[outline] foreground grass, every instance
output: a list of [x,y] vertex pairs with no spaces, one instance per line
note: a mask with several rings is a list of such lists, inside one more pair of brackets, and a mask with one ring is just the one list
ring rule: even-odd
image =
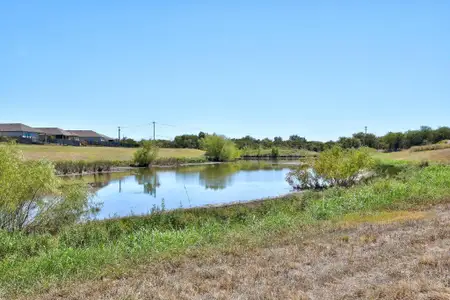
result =
[[215,208],[200,208],[157,213],[142,217],[134,217],[83,224],[65,229],[55,235],[43,234],[26,235],[0,232],[0,296],[6,297],[43,291],[65,283],[104,278],[116,278],[124,275],[137,266],[147,263],[169,261],[193,252],[200,257],[207,257],[212,252],[233,253],[235,248],[252,250],[269,241],[276,241],[277,237],[288,236],[315,226],[321,227],[324,222],[355,221],[356,216],[378,215],[380,211],[398,209],[403,210],[425,205],[438,203],[450,198],[450,167],[436,165],[425,168],[412,168],[401,173],[394,178],[377,179],[365,184],[347,189],[330,189],[323,192],[308,192],[301,195],[291,195],[277,199],[232,206]]
[[329,300],[384,299],[434,299],[439,300],[450,299],[450,289],[448,285],[450,278],[450,205],[439,205],[427,210],[375,212],[366,215],[352,214],[338,222],[322,222],[314,226],[298,228],[294,226],[271,232],[267,236],[256,239],[251,238],[244,240],[241,236],[235,237],[239,242],[220,248],[203,248],[191,249],[181,256],[137,265],[133,271],[122,275],[84,282],[72,281],[63,287],[53,288],[48,292],[32,298],[41,300],[74,299],[109,299],[270,299],[325,299]]
[[[47,145],[26,145],[20,144],[16,146],[23,151],[23,153],[26,159],[40,159],[45,158],[53,161],[82,160],[89,162],[98,160],[121,161],[131,161],[136,148],[108,147],[79,147],[69,146]],[[201,157],[204,155],[204,151],[196,149],[183,149],[161,148],[159,152],[159,157],[173,158],[192,157]]]

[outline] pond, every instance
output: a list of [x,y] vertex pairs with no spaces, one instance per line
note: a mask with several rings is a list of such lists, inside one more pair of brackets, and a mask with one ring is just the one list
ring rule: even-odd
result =
[[239,201],[245,201],[277,196],[289,193],[292,190],[284,178],[290,169],[290,165],[262,162],[241,162],[239,163],[225,163],[221,164],[189,166],[174,168],[143,169],[120,173],[112,173],[96,175],[83,176],[83,180],[91,183],[95,191],[94,201],[100,203],[100,209],[94,218],[99,219],[147,214],[156,208],[173,209],[222,204]]

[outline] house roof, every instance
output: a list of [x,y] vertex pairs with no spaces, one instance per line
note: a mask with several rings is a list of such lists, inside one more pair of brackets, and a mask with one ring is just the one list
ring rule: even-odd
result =
[[92,138],[102,138],[108,140],[114,140],[114,139],[98,133],[94,131],[90,130],[67,130],[70,132],[79,136],[79,137]]
[[55,135],[72,136],[77,136],[77,134],[59,128],[53,127],[55,128],[35,128],[37,129],[44,133],[48,135]]
[[4,124],[0,124],[0,132],[25,132],[42,133],[39,129],[31,127],[21,123],[6,123],[8,124],[2,123]]

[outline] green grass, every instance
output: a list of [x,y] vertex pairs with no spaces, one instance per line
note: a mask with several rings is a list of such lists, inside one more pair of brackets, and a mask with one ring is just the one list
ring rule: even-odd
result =
[[[27,145],[19,144],[18,146],[20,150],[22,150],[26,159],[38,159],[45,158],[53,161],[70,160],[83,160],[88,162],[100,160],[121,161],[131,161],[136,148],[108,147],[79,147],[69,146],[47,145]],[[196,149],[183,149],[161,148],[158,157],[164,158],[202,157],[204,155],[204,151]]]
[[199,208],[155,213],[147,216],[133,217],[87,223],[64,229],[54,235],[40,235],[0,232],[0,298],[25,293],[32,293],[67,281],[97,279],[106,276],[121,276],[138,264],[175,257],[190,251],[209,251],[213,249],[228,251],[235,245],[257,244],[262,238],[291,230],[298,231],[301,227],[327,220],[345,220],[346,215],[358,213],[369,214],[377,211],[398,209],[403,210],[418,206],[440,202],[450,197],[450,166],[433,165],[425,168],[414,167],[406,168],[394,177],[375,179],[367,183],[347,189],[335,188],[319,192],[306,192],[302,194],[294,194],[276,199],[224,207],[208,208]]

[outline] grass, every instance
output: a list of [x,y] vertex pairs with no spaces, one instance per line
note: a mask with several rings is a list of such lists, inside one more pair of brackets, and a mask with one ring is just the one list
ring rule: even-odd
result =
[[[108,147],[79,147],[69,146],[47,145],[29,145],[19,144],[18,146],[23,152],[26,159],[38,159],[45,158],[53,161],[82,160],[89,162],[99,160],[122,161],[131,161],[136,148]],[[172,158],[197,157],[201,157],[204,155],[204,151],[195,149],[183,149],[161,148],[159,152],[159,157]]]
[[413,151],[405,150],[396,152],[386,153],[375,152],[374,157],[384,160],[393,160],[418,161],[426,161],[444,163],[450,163],[450,149],[446,148],[448,149],[420,151],[411,152]]
[[[337,220],[355,222],[356,215],[370,216],[388,210],[406,210],[419,206],[439,203],[450,198],[450,167],[437,165],[427,167],[407,169],[395,177],[378,179],[349,189],[335,188],[319,192],[306,192],[302,194],[295,194],[276,199],[233,206],[210,208],[199,208],[166,212],[157,212],[148,216],[124,218],[83,224],[64,229],[55,235],[38,234],[34,235],[15,234],[0,232],[0,296],[11,297],[21,294],[29,295],[67,284],[105,278],[121,278],[136,268],[143,265],[173,261],[192,253],[207,260],[212,253],[235,253],[236,248],[255,251],[266,243],[282,243],[282,239],[290,237],[320,224],[331,224]],[[392,216],[382,214],[374,219],[387,219]],[[368,234],[364,241],[374,241]]]

